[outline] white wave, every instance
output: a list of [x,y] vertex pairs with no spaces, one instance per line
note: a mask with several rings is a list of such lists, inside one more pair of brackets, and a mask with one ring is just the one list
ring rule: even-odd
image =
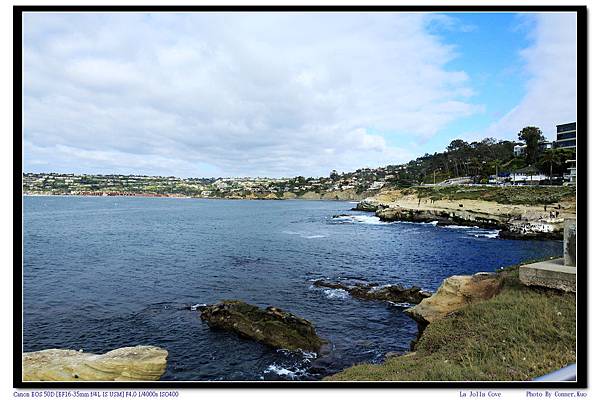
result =
[[473,237],[497,238],[499,235],[500,230],[493,230],[489,231],[479,232],[477,233],[473,232]]
[[348,292],[342,289],[333,289],[329,288],[331,289],[324,289],[323,291],[328,299],[347,299],[349,296]]
[[390,301],[388,301],[388,303],[395,307],[408,308],[413,306],[413,304],[407,302],[403,302],[397,303]]
[[352,223],[366,224],[373,225],[378,225],[389,224],[390,222],[381,221],[378,216],[360,215],[351,215],[347,216],[339,216],[334,218],[334,220],[343,222]]
[[448,225],[446,226],[442,226],[443,228],[452,229],[479,229],[479,227],[477,226],[468,226],[452,225]]
[[300,349],[296,350],[281,349],[277,349],[276,352],[285,354],[286,355],[301,354],[305,360],[313,359],[317,358],[317,353],[303,350]]
[[327,235],[317,234],[311,234],[307,232],[297,231],[291,231],[285,230],[281,232],[289,235],[297,235],[303,238],[309,239],[322,238],[327,237]]
[[439,221],[433,221],[428,224],[430,224],[436,226],[437,226],[438,222]]
[[371,287],[369,290],[370,293],[372,293],[379,290],[390,287],[394,286],[391,284],[383,284],[385,285],[380,285]]
[[196,311],[199,307],[200,308],[208,306],[204,303],[200,303],[202,304],[197,304],[190,306],[190,310],[192,311]]
[[328,235],[322,235],[316,234],[318,235],[309,235],[307,236],[303,235],[300,237],[304,238],[311,239],[319,238],[323,238],[327,236]]
[[297,377],[296,376],[296,372],[290,370],[284,367],[280,366],[276,364],[270,364],[268,368],[263,371],[263,373],[267,373],[271,372],[276,374],[280,376],[287,376],[291,378]]

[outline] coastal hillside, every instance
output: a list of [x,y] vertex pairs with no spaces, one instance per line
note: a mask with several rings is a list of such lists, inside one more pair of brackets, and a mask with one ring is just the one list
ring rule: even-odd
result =
[[[516,172],[527,166],[530,171],[549,172],[549,177],[536,183],[560,185],[567,170],[567,160],[574,158],[574,153],[561,149],[555,149],[530,159],[523,155],[516,155],[512,152],[516,142],[488,138],[468,143],[459,139],[452,140],[444,152],[424,155],[406,163],[373,168],[367,167],[348,172],[331,171],[330,176],[312,177],[296,176],[291,178],[243,177],[180,178],[173,176],[149,176],[143,175],[51,173],[24,173],[22,185],[24,194],[37,195],[133,196],[162,197],[187,197],[241,199],[282,199],[339,200],[361,200],[381,192],[431,184],[449,185],[461,182],[471,184],[506,183],[525,182],[516,180]],[[455,190],[451,187],[446,189],[438,189],[443,192]],[[523,196],[522,202],[526,204],[528,196]],[[547,192],[545,188],[540,190],[542,194]],[[510,193],[510,190],[496,193]],[[420,192],[428,190],[421,187]]]
[[366,364],[357,365],[324,379],[334,381],[362,381],[366,380],[405,381],[446,381],[450,380],[471,381],[504,381],[508,380],[519,381],[530,380],[566,366],[576,361],[576,307],[574,294],[528,288],[519,282],[517,268],[505,271],[503,288],[498,295],[489,300],[469,305],[447,317],[429,324],[411,352],[404,355],[389,358],[381,365]]

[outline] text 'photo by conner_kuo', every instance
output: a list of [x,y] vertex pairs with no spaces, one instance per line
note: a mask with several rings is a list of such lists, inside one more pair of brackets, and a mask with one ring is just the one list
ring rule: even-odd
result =
[[[585,7],[528,7],[511,10],[445,8],[416,10],[314,8],[272,9],[170,7],[145,10],[142,6],[89,9],[15,6],[15,37],[22,38],[15,63],[22,75],[15,90],[23,105],[14,143],[22,145],[22,167],[16,178],[21,220],[15,219],[24,254],[15,267],[16,304],[15,388],[94,387],[291,386],[453,387],[586,388],[586,327],[586,275],[587,125],[585,111],[585,63],[576,61],[585,55]],[[577,241],[577,202],[582,216]]]

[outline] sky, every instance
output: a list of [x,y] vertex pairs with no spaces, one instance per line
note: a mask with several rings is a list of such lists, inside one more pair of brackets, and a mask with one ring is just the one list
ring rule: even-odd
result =
[[548,140],[556,139],[556,124],[576,121],[576,14],[570,13],[74,13],[26,13],[23,22],[23,171],[101,174],[135,174],[190,177],[266,176],[270,177],[325,176],[332,170],[344,171],[404,163],[424,154],[443,151],[450,141],[457,138],[472,141],[488,137],[515,140],[523,126],[539,126]]

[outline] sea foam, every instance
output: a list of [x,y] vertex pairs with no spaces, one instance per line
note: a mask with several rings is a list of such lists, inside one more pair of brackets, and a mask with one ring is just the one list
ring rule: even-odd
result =
[[380,220],[378,216],[360,215],[350,215],[346,216],[340,216],[332,218],[336,221],[344,223],[353,223],[373,225],[382,225],[391,223],[389,222],[385,222]]

